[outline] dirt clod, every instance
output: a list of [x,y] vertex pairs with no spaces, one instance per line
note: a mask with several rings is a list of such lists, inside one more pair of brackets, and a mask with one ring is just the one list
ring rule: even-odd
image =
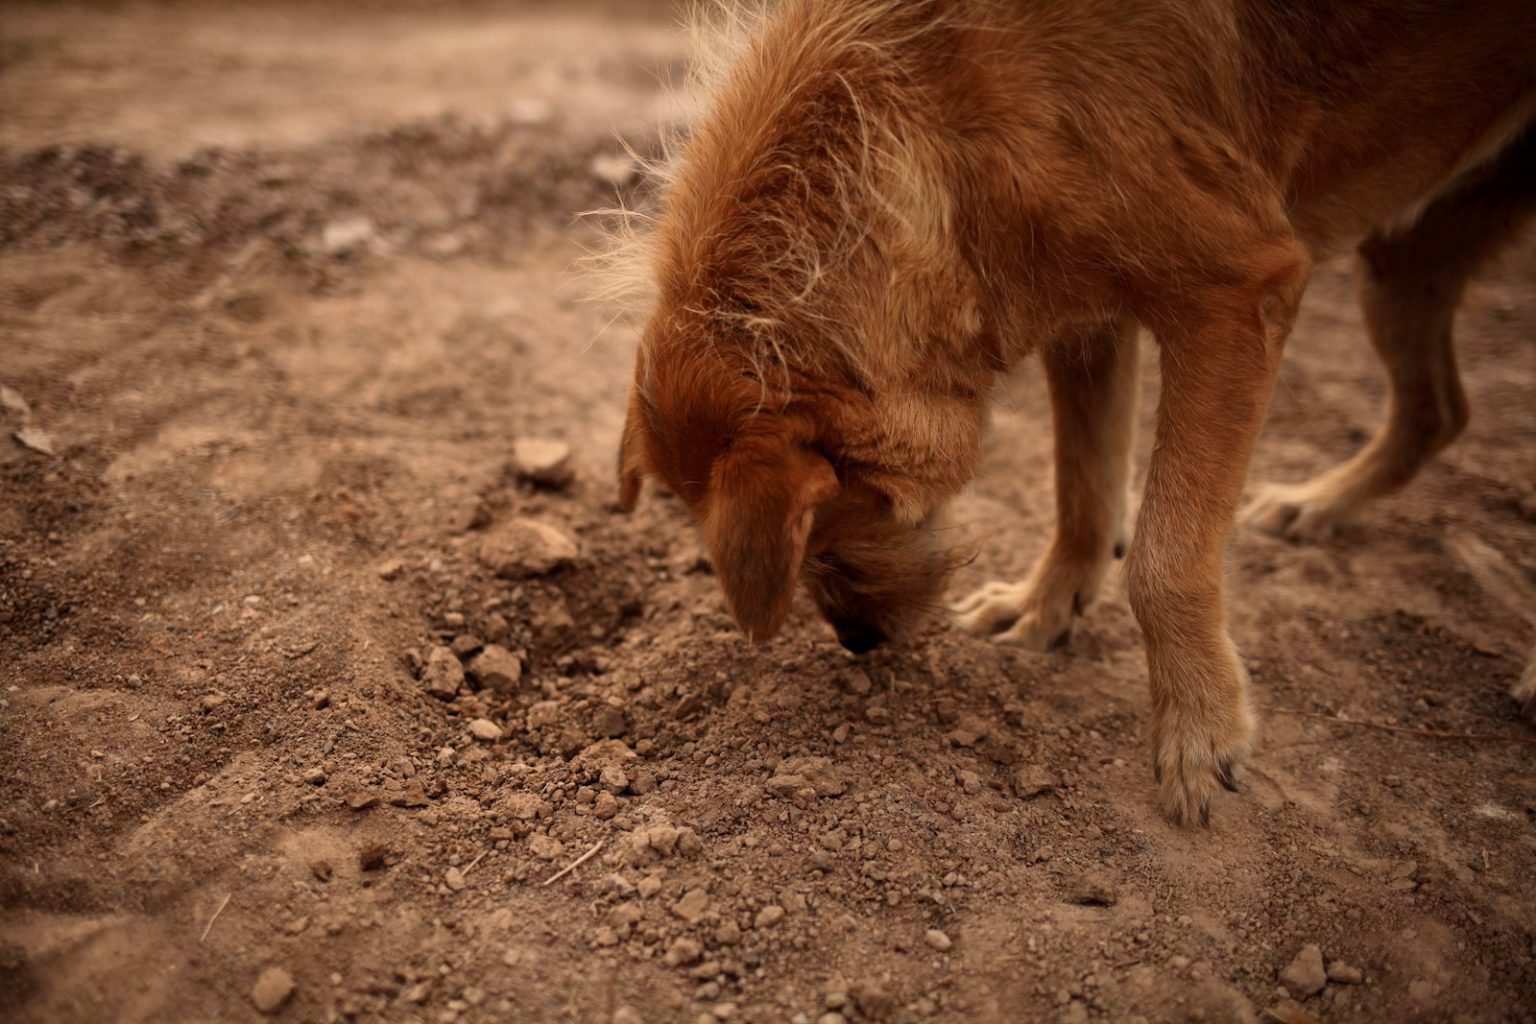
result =
[[458,658],[445,646],[436,645],[430,648],[427,653],[421,675],[421,684],[428,694],[442,700],[452,700],[457,694],[464,681],[464,670]]
[[1280,973],[1279,979],[1294,998],[1301,999],[1321,991],[1325,987],[1327,980],[1321,949],[1315,944],[1305,944],[1295,957]]
[[576,542],[558,527],[538,519],[518,518],[499,523],[489,528],[481,539],[478,551],[480,561],[500,577],[513,580],[547,575],[571,564],[577,558],[578,550]]
[[1110,906],[1118,902],[1119,896],[1118,887],[1112,879],[1099,871],[1087,871],[1078,875],[1071,884],[1068,894],[1071,902],[1080,904]]
[[489,688],[504,694],[514,693],[518,688],[522,675],[521,659],[500,644],[489,643],[468,662],[467,673],[480,687]]
[[569,486],[574,480],[574,472],[571,465],[571,447],[564,442],[542,439],[524,438],[514,443],[512,450],[513,466],[518,477],[536,485],[553,489],[562,489]]
[[250,996],[252,1003],[261,1014],[275,1014],[293,997],[296,987],[295,981],[288,971],[280,967],[269,967],[261,973],[253,987]]

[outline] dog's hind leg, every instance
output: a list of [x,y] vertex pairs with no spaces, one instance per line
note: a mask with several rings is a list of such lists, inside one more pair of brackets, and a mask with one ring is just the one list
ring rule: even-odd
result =
[[1322,540],[1357,513],[1366,502],[1400,488],[1463,430],[1469,416],[1453,352],[1452,323],[1457,303],[1469,276],[1515,233],[1523,220],[1536,210],[1536,130],[1529,130],[1471,182],[1432,203],[1417,222],[1404,230],[1374,234],[1359,246],[1356,278],[1368,334],[1388,373],[1390,386],[1387,420],[1378,434],[1353,458],[1313,480],[1297,485],[1270,487],[1259,494],[1247,516],[1251,524],[1266,532],[1295,540]]
[[960,626],[975,633],[995,633],[997,640],[1042,650],[1067,640],[1075,618],[1094,601],[1114,558],[1124,554],[1126,497],[1136,408],[1137,370],[1136,325],[1126,320],[1070,332],[1047,345],[1042,354],[1051,397],[1054,423],[1057,523],[1054,539],[1027,579],[1019,583],[992,583],[962,600],[954,609]]

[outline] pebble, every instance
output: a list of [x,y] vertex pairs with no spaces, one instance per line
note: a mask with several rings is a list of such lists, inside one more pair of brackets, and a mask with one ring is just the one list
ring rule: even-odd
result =
[[302,772],[302,778],[305,783],[314,786],[320,786],[325,784],[327,780],[327,776],[324,770],[318,767],[312,767]]
[[616,764],[609,764],[602,769],[599,776],[599,784],[603,791],[616,795],[623,792],[629,785],[630,780],[623,768]]
[[251,1000],[256,1009],[263,1014],[273,1014],[283,1007],[295,992],[295,983],[288,971],[278,967],[269,967],[261,973],[251,992]]
[[781,905],[771,904],[762,908],[757,914],[754,920],[755,928],[762,929],[772,927],[778,924],[785,917],[785,910]]
[[1103,874],[1093,871],[1088,871],[1078,876],[1071,885],[1070,896],[1071,903],[1108,906],[1113,905],[1118,901],[1118,889],[1114,882]]
[[935,929],[928,929],[924,937],[926,944],[938,952],[946,952],[952,947],[952,940],[945,932]]
[[616,816],[618,809],[618,802],[616,796],[612,793],[604,791],[598,794],[593,804],[593,812],[596,817],[602,820],[608,820]]
[[1041,766],[1035,765],[1022,765],[1014,771],[1011,781],[1015,795],[1022,799],[1027,799],[1055,789],[1059,784],[1059,780],[1053,773]]
[[1359,968],[1352,966],[1341,960],[1335,960],[1327,967],[1327,979],[1342,984],[1355,985],[1363,984],[1363,974]]
[[528,838],[528,850],[537,858],[548,861],[558,858],[563,850],[563,844],[560,840],[548,835],[540,834],[534,834]]
[[624,735],[629,729],[627,718],[622,708],[606,703],[593,715],[592,726],[593,732],[598,736],[604,738],[614,738]]
[[377,233],[373,223],[368,217],[352,217],[328,223],[323,230],[320,239],[320,247],[324,253],[335,256],[344,254],[359,248],[372,245],[376,239]]
[[399,559],[394,559],[382,563],[377,569],[378,577],[385,581],[393,581],[403,573],[405,567],[403,561]]
[[512,450],[512,459],[515,471],[518,477],[534,484],[553,489],[564,489],[574,481],[574,473],[571,467],[571,449],[565,442],[532,438],[515,441]]
[[479,740],[489,742],[501,739],[504,733],[502,729],[490,720],[483,718],[477,718],[470,722],[469,729],[472,735]]
[[448,888],[456,892],[461,891],[465,888],[466,882],[462,871],[456,867],[449,867],[444,874],[444,881]]
[[520,683],[522,673],[521,660],[504,646],[493,643],[487,645],[467,664],[468,675],[480,686],[502,693],[512,693],[516,691]]
[[502,578],[513,579],[547,575],[567,566],[577,558],[578,550],[575,540],[554,525],[530,518],[516,518],[492,527],[481,539],[478,553],[479,561]]
[[702,889],[692,889],[674,903],[671,909],[672,913],[690,924],[696,924],[701,921],[709,907],[709,901],[708,894]]
[[1320,949],[1316,944],[1305,944],[1291,963],[1280,972],[1279,979],[1295,999],[1301,999],[1321,991],[1325,986],[1327,978]]
[[632,1007],[626,1006],[621,1006],[614,1011],[611,1020],[611,1024],[645,1024],[639,1012]]
[[699,960],[702,955],[702,948],[697,941],[687,937],[680,937],[673,942],[664,956],[664,960],[667,965],[673,967],[691,964]]
[[873,1020],[882,1020],[890,1015],[895,1006],[895,999],[888,989],[878,982],[872,981],[862,981],[851,986],[848,992],[859,1012]]
[[429,694],[443,700],[450,700],[457,696],[458,691],[464,680],[464,669],[456,656],[446,647],[438,645],[429,649],[421,674],[421,681],[424,688]]
[[480,651],[484,645],[482,640],[475,635],[466,633],[455,637],[450,645],[450,649],[462,662]]

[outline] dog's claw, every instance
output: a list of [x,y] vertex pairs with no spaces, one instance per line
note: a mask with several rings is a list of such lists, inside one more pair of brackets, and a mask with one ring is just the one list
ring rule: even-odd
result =
[[1239,793],[1240,789],[1233,775],[1234,764],[1230,759],[1222,762],[1218,768],[1217,777],[1224,788],[1233,793]]

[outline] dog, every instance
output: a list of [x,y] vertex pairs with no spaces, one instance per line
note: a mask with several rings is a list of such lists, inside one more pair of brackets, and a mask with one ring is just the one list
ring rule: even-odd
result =
[[[1480,0],[1453,5],[1340,0],[783,0],[758,10],[728,9],[736,37],[703,89],[706,101],[668,165],[644,250],[655,302],[641,338],[620,453],[620,507],[632,508],[648,475],[678,495],[702,530],[729,611],[754,643],[776,635],[801,581],[845,648],[859,654],[896,635],[939,600],[956,556],[934,540],[936,517],[976,472],[990,393],[1002,373],[1038,354],[1053,402],[1058,525],[1048,550],[1023,582],[990,584],[955,607],[963,628],[1038,649],[1062,639],[1093,601],[1117,555],[1147,650],[1151,753],[1161,809],[1174,824],[1208,823],[1211,801],[1249,751],[1255,727],[1245,670],[1225,626],[1221,559],[1294,316],[1315,261],[1356,248],[1364,322],[1392,382],[1387,424],[1357,457],[1310,483],[1266,492],[1250,512],[1257,527],[1295,539],[1323,537],[1368,501],[1403,485],[1462,429],[1468,416],[1450,342],[1453,311],[1467,277],[1508,241],[1536,206],[1536,5]],[[1140,332],[1157,342],[1163,376],[1153,452],[1133,539],[1125,527]]]

